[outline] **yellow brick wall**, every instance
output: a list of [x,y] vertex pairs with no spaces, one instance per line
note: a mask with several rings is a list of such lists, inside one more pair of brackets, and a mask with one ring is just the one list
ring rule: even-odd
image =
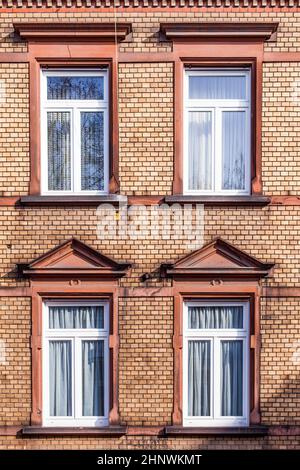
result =
[[[128,195],[172,194],[173,163],[173,66],[168,63],[134,64],[119,65],[120,180],[122,192]],[[26,263],[74,235],[109,256],[134,263],[133,271],[119,283],[123,286],[142,286],[139,275],[157,269],[162,262],[174,260],[189,252],[185,235],[174,240],[145,238],[141,240],[98,239],[96,229],[98,220],[95,208],[42,208],[0,207],[0,287],[19,286],[28,282],[16,277],[16,263]],[[168,297],[146,298],[129,297],[119,300],[120,351],[119,356],[119,403],[122,423],[132,425],[170,425],[173,403],[173,299]],[[219,236],[263,261],[276,263],[274,278],[268,281],[269,285],[300,287],[300,258],[299,241],[300,207],[271,205],[263,208],[247,207],[211,207],[205,209],[204,242]],[[262,421],[266,424],[299,424],[298,390],[299,386],[299,364],[295,359],[299,335],[300,300],[290,298],[278,299],[262,299],[261,309],[262,329],[261,388]],[[300,79],[300,66],[295,63],[264,64],[263,107],[263,172],[264,192],[269,195],[295,195],[299,190],[300,182],[299,159],[299,110],[295,95],[295,82]],[[31,406],[30,321],[30,302],[28,298],[2,297],[0,301],[0,339],[5,339],[7,363],[0,365],[0,426],[28,424]],[[29,178],[29,148],[28,69],[26,64],[7,64],[0,64],[0,81],[5,91],[0,107],[0,191],[2,196],[17,196],[27,193]],[[120,50],[128,52],[162,52],[171,50],[171,43],[159,43],[157,33],[161,21],[280,21],[277,43],[264,45],[268,52],[298,52],[300,40],[300,13],[212,11],[204,12],[193,9],[188,12],[151,12],[151,16],[143,13],[122,12],[117,18],[133,22],[133,42],[120,45]],[[118,438],[63,437],[36,439],[17,439],[12,436],[0,436],[0,448],[95,448],[209,449],[214,448],[300,448],[299,436],[272,436],[261,438],[193,438],[163,439],[155,437],[129,436]],[[12,35],[12,21],[113,21],[112,12],[92,12],[42,13],[1,13],[0,52],[23,52],[28,49]],[[159,287],[171,283],[152,282]]]
[[120,413],[121,421],[129,425],[158,425],[171,424],[171,420],[173,400],[173,350],[172,346],[173,324],[173,298],[120,298],[119,307],[120,344],[119,387]]
[[27,194],[29,181],[29,87],[28,64],[16,64],[0,63],[0,164],[1,168],[0,183],[0,196],[10,196],[18,194]]
[[173,64],[163,63],[149,64],[119,64],[119,107],[120,175],[121,192],[128,195],[172,194],[173,164]]
[[0,426],[18,425],[27,423],[30,419],[31,405],[31,356],[30,343],[31,321],[31,303],[29,298],[0,297],[0,339],[4,347],[0,362]]

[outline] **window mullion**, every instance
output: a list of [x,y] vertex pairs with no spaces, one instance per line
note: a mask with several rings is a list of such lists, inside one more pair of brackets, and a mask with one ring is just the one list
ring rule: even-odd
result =
[[80,367],[81,363],[80,358],[80,346],[81,342],[80,338],[76,337],[75,336],[73,340],[74,342],[74,356],[73,369],[72,367],[73,373],[73,377],[74,399],[74,415],[73,413],[74,419],[78,419],[81,414],[80,411],[81,402],[80,397],[81,388],[80,379]]
[[73,191],[76,193],[81,191],[81,142],[80,135],[81,137],[80,122],[80,109],[76,106],[74,106],[73,110],[74,122],[73,127],[74,131],[73,138]]
[[221,191],[222,187],[221,181],[222,175],[222,112],[221,108],[216,106],[215,109],[215,142],[214,163],[215,167],[214,176],[214,191],[217,192]]

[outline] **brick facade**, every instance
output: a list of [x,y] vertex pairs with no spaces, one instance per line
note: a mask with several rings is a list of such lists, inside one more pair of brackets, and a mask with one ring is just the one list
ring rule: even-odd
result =
[[[171,239],[117,240],[113,238],[104,239],[97,236],[98,218],[95,207],[23,207],[17,200],[28,193],[30,176],[29,127],[29,66],[13,54],[27,52],[27,44],[13,35],[13,23],[18,21],[63,22],[112,22],[115,14],[111,8],[41,9],[12,10],[0,5],[0,83],[3,93],[0,97],[0,224],[0,339],[5,345],[4,359],[0,364],[0,449],[208,449],[300,449],[299,376],[300,307],[299,240],[300,214],[299,100],[300,90],[300,11],[298,7],[285,8],[204,8],[198,7],[170,8],[117,9],[116,18],[132,23],[133,33],[132,40],[118,45],[118,53],[156,53],[160,58],[122,63],[118,65],[119,159],[120,193],[129,196],[172,195],[174,147],[174,67],[161,54],[172,52],[172,43],[159,41],[159,22],[233,21],[253,22],[258,21],[279,22],[277,42],[264,44],[265,54],[270,56],[263,66],[262,129],[262,166],[263,194],[272,198],[266,207],[204,206],[204,242],[220,237],[262,261],[276,264],[271,278],[261,281],[263,288],[278,288],[279,295],[263,295],[260,302],[261,334],[260,395],[261,424],[270,426],[269,435],[260,437],[246,436],[231,437],[221,436],[160,437],[161,430],[172,423],[173,397],[173,295],[147,295],[147,288],[172,288],[172,281],[156,279],[142,282],[140,275],[158,270],[161,263],[175,260],[189,252],[184,235]],[[16,264],[29,262],[73,236],[107,256],[134,264],[132,270],[118,282],[123,289],[118,301],[120,346],[119,351],[119,408],[121,424],[128,425],[127,435],[120,437],[19,437],[20,428],[30,424],[31,400],[31,300],[27,290],[30,283],[16,272]],[[129,289],[145,288],[139,296],[131,296]],[[279,293],[283,288],[290,289],[290,295]],[[275,53],[283,53],[285,57],[275,57]]]

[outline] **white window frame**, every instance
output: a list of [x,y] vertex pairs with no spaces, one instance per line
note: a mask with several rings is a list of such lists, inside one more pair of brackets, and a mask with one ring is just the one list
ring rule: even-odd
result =
[[[108,193],[109,173],[109,102],[108,73],[108,69],[41,69],[40,83],[41,97],[40,101],[41,105],[41,191],[43,195],[99,195]],[[81,136],[80,125],[80,113],[81,111],[97,112],[95,111],[103,112],[104,116],[104,186],[104,190],[81,190],[81,147],[80,140]],[[48,190],[48,146],[47,111],[57,112],[69,111],[71,115],[70,117],[71,127],[71,190]],[[47,100],[47,76],[85,76],[87,77],[98,76],[103,77],[104,83],[104,100]]]
[[[249,425],[249,401],[250,393],[249,389],[250,385],[249,375],[250,371],[249,366],[250,357],[249,350],[249,302],[207,301],[196,301],[191,301],[185,302],[183,308],[183,426],[196,427],[240,427]],[[211,341],[211,412],[211,416],[188,416],[188,342],[192,340],[206,340]],[[221,340],[243,340],[243,416],[239,417],[231,416],[227,417],[221,416]],[[188,329],[188,306],[243,306],[243,329]]]
[[[183,141],[184,154],[183,175],[183,188],[184,194],[191,195],[249,195],[251,192],[251,70],[248,68],[231,68],[221,69],[202,68],[200,69],[185,69],[184,88],[184,118]],[[238,190],[222,189],[222,111],[236,111],[245,112],[246,130],[245,178],[245,190]],[[212,111],[212,188],[207,190],[197,190],[189,189],[189,162],[188,113],[191,111]],[[189,76],[246,76],[246,100],[228,99],[221,100],[217,99],[213,100],[209,99],[189,99]]]
[[[103,427],[109,425],[109,318],[109,301],[90,301],[51,301],[43,303],[43,338],[42,342],[43,354],[42,364],[43,372],[42,374],[43,378],[42,390],[43,400],[43,426],[88,427]],[[69,417],[50,416],[49,377],[49,342],[55,340],[70,340],[72,344],[72,408],[73,414]],[[82,340],[104,340],[104,416],[94,416],[92,417],[82,416],[82,351],[81,344]],[[104,329],[49,329],[49,307],[54,306],[58,307],[63,306],[104,306]]]

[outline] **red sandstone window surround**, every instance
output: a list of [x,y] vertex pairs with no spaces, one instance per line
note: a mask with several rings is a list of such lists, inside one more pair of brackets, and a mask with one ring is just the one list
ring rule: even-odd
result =
[[[174,356],[174,389],[173,426],[166,429],[167,434],[177,434],[181,432],[202,433],[208,428],[217,430],[234,426],[260,425],[259,389],[260,331],[260,300],[261,290],[260,279],[270,274],[273,264],[263,263],[252,257],[221,239],[217,239],[207,245],[172,264],[162,264],[161,269],[162,275],[173,279],[174,299],[174,336],[173,340]],[[243,416],[232,419],[228,417],[224,419],[220,414],[221,406],[220,399],[215,396],[220,394],[220,387],[216,386],[211,389],[211,398],[214,404],[214,409],[201,410],[205,413],[209,412],[210,418],[188,416],[187,405],[189,399],[186,383],[186,374],[183,374],[183,368],[187,366],[186,362],[187,356],[186,346],[189,339],[199,340],[205,336],[203,329],[194,337],[192,331],[186,329],[187,319],[187,305],[215,305],[244,306],[242,322],[235,331],[231,328],[227,329],[227,340],[234,340],[233,336],[239,337],[243,344],[245,359],[243,370],[245,375],[240,385],[248,388],[249,397],[247,403],[243,402],[243,406],[239,412]],[[216,347],[220,347],[222,335],[222,331],[214,328],[209,340],[214,342]],[[215,380],[222,373],[220,368],[210,376]],[[213,361],[218,362],[215,355]]]
[[[130,265],[126,263],[120,263],[108,258],[76,239],[72,238],[43,255],[26,266],[22,266],[23,274],[30,279],[32,298],[32,403],[31,426],[24,428],[24,434],[44,432],[51,426],[50,432],[68,433],[76,426],[95,429],[90,432],[121,433],[125,431],[119,427],[118,390],[118,279],[125,275]],[[71,397],[69,406],[65,403],[51,404],[51,392],[49,386],[49,364],[45,366],[45,362],[50,356],[49,348],[51,341],[67,341],[73,341],[73,346],[64,344],[66,355],[68,346],[79,359],[76,369],[72,365],[74,377],[71,381],[77,390],[82,388],[79,384],[83,379],[78,372],[84,347],[89,348],[94,345],[83,345],[85,340],[102,341],[104,358],[103,406],[98,404],[97,416],[84,418],[82,398],[74,404]],[[79,314],[80,306],[95,306],[92,312],[85,312],[85,317],[73,325],[70,321],[70,313]],[[52,312],[55,317],[52,322],[48,313],[51,306],[60,306],[60,310]],[[86,313],[95,324],[85,331]],[[102,319],[95,319],[96,307],[104,312]],[[69,326],[70,334],[64,339],[63,328]],[[56,351],[52,350],[52,361],[57,359]],[[60,417],[59,408],[67,417]],[[66,306],[72,306],[71,310],[66,310]],[[89,415],[89,408],[85,411]]]
[[41,71],[48,68],[61,69],[79,69],[89,70],[98,69],[107,71],[108,83],[108,99],[109,103],[108,132],[108,178],[107,194],[116,195],[119,191],[118,160],[118,120],[116,43],[129,37],[131,30],[131,23],[119,23],[115,29],[115,24],[105,23],[69,23],[65,24],[53,23],[15,23],[14,28],[18,35],[28,43],[28,51],[30,66],[30,177],[29,199],[42,194],[42,178],[41,151],[42,147],[40,101],[41,97],[40,82]]
[[[175,77],[174,104],[174,172],[173,195],[166,198],[167,202],[190,200],[200,201],[219,200],[225,197],[228,203],[230,199],[230,195],[218,193],[207,195],[185,194],[184,176],[185,172],[184,144],[184,79],[186,70],[210,70],[224,69],[237,70],[241,69],[250,70],[251,76],[250,92],[251,96],[251,129],[250,142],[251,154],[249,191],[252,201],[261,204],[268,202],[262,197],[261,163],[261,130],[262,108],[262,69],[264,41],[276,41],[277,23],[163,23],[160,27],[161,37],[173,42],[173,52],[176,58],[174,71]],[[247,195],[231,194],[231,200],[237,202],[251,198]]]

